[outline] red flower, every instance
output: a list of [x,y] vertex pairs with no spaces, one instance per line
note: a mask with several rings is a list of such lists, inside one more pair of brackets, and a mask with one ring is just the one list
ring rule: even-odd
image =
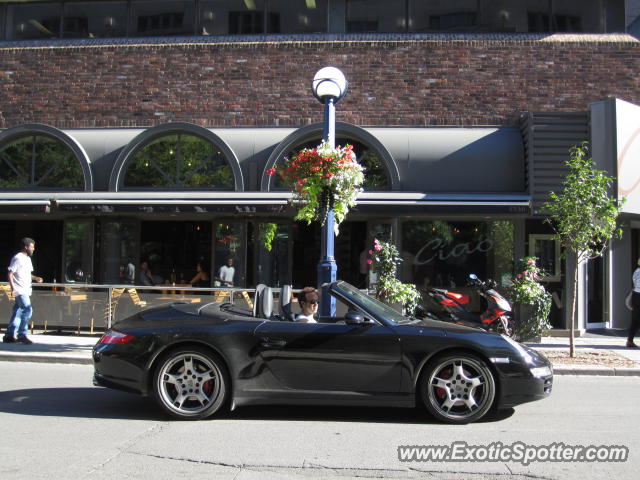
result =
[[272,176],[276,173],[276,169],[275,168],[271,168],[266,172],[268,176]]

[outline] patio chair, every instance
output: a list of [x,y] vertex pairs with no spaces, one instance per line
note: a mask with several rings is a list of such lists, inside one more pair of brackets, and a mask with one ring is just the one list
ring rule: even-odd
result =
[[136,289],[131,287],[128,291],[128,292],[133,303],[137,306],[141,307],[145,307],[147,306],[147,302],[140,299],[140,297]]

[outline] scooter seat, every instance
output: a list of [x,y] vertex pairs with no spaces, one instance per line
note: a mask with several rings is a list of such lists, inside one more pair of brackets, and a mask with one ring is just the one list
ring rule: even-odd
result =
[[445,295],[450,298],[456,301],[457,303],[462,305],[467,304],[471,301],[469,295],[455,292],[451,292],[447,291]]

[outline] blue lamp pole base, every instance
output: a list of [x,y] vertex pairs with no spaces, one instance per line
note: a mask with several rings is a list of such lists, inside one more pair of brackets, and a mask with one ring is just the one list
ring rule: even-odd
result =
[[[328,284],[337,279],[337,266],[334,255],[335,236],[334,231],[334,210],[330,201],[325,223],[322,227],[321,238],[321,255],[317,270],[318,288],[321,292],[319,314],[321,317],[336,316],[336,300],[328,293]],[[335,148],[335,107],[333,98],[327,97],[325,101],[323,136],[324,140],[328,143],[331,148]]]

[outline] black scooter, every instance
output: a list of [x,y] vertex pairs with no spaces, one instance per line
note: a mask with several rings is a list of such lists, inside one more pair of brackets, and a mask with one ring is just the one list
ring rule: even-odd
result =
[[468,286],[474,287],[487,307],[480,314],[469,311],[468,307],[470,300],[469,295],[436,288],[428,288],[426,297],[427,303],[423,305],[419,316],[475,327],[479,327],[486,330],[504,334],[513,337],[515,332],[512,316],[512,309],[508,300],[495,290],[496,284],[493,280],[482,281],[474,274],[469,274]]

